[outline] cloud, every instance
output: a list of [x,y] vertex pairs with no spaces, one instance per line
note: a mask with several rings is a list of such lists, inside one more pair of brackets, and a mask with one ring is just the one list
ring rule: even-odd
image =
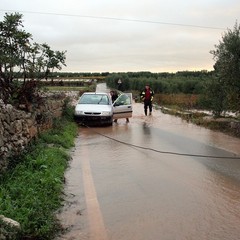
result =
[[[1,0],[5,9],[23,11],[25,29],[32,34],[34,39],[38,43],[46,42],[55,50],[67,50],[67,68],[63,68],[63,71],[77,71],[81,72],[88,71],[94,72],[109,71],[168,71],[212,69],[213,63],[212,57],[209,53],[219,41],[225,28],[232,28],[240,13],[240,2],[233,0],[228,1],[222,0],[216,0],[196,2],[188,0],[183,1],[171,0],[166,2],[161,0],[151,0],[145,1],[127,0],[100,0],[82,1],[76,0],[53,0],[49,1],[43,0],[21,0],[17,1],[9,0]],[[49,13],[55,14],[38,14],[35,12]],[[0,11],[0,16],[4,16],[4,11]],[[197,27],[202,26],[207,28]]]

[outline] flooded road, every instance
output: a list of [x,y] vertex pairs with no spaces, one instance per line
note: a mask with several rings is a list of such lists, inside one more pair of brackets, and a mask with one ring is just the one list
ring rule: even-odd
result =
[[68,233],[58,239],[121,240],[213,240],[240,240],[240,140],[226,135],[189,124],[179,118],[163,114],[160,110],[154,110],[152,116],[143,116],[143,104],[133,104],[133,118],[130,119],[130,123],[126,123],[125,119],[121,119],[111,127],[87,128],[80,128],[69,169],[66,174],[66,205],[60,218],[64,226],[70,228]]

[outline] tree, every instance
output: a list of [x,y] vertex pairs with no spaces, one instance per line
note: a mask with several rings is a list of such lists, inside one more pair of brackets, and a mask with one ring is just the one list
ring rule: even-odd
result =
[[[213,92],[213,98],[221,93],[222,111],[225,109],[235,111],[240,111],[240,26],[236,23],[234,26],[233,30],[229,30],[223,35],[221,40],[218,45],[215,45],[215,50],[210,51],[216,61],[214,68],[215,69],[217,78],[215,83],[218,88],[215,88],[215,96]],[[218,107],[221,105],[219,103]]]
[[[4,19],[0,24],[0,96],[4,103],[10,103],[15,102],[27,104],[29,102],[33,101],[37,88],[37,81],[35,80],[47,79],[50,73],[55,69],[61,69],[64,64],[65,67],[65,51],[62,52],[58,51],[53,51],[46,43],[40,44],[33,42],[31,34],[26,32],[23,28],[22,19],[22,15],[18,13],[13,14],[5,14]],[[16,82],[16,76],[20,76],[24,80],[21,82]]]

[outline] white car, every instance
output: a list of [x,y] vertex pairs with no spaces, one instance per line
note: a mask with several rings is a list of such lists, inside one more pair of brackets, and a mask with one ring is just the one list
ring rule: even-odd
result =
[[112,125],[113,119],[124,118],[128,118],[132,117],[132,93],[122,93],[112,104],[111,96],[109,93],[91,92],[84,92],[80,98],[75,108],[75,120],[80,123],[86,125],[93,125],[101,124]]

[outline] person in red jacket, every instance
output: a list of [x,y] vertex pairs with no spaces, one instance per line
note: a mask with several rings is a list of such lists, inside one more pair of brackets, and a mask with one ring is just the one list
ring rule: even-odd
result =
[[150,88],[149,84],[146,84],[145,89],[141,92],[140,97],[141,99],[144,103],[144,112],[147,117],[147,111],[149,107],[149,115],[153,114],[152,113],[152,104],[154,93],[154,91]]

